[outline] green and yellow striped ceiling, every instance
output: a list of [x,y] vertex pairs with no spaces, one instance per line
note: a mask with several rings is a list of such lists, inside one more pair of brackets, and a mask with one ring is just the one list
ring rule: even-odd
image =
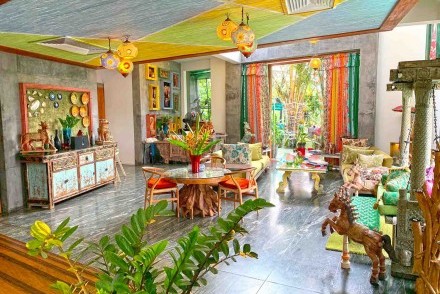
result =
[[83,55],[41,45],[41,42],[69,36],[75,40],[100,47],[104,50],[108,47],[108,36],[112,39],[111,46],[114,50],[122,41],[124,35],[130,35],[130,40],[139,48],[139,54],[134,61],[139,63],[222,52],[235,49],[231,42],[218,39],[216,35],[216,28],[228,12],[231,19],[238,23],[241,19],[241,8],[251,16],[249,24],[255,32],[259,46],[297,40],[324,37],[331,35],[341,35],[380,29],[388,17],[404,2],[416,2],[411,0],[335,0],[333,9],[290,15],[285,14],[283,8],[283,0],[265,0],[261,1],[249,0],[170,0],[166,1],[148,0],[115,1],[101,0],[88,1],[80,0],[74,1],[68,0],[12,0],[0,6],[0,50],[40,57],[88,66],[99,66],[99,53]]

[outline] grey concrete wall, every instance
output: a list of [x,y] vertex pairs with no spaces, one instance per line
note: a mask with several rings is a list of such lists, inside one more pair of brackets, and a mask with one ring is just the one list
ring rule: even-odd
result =
[[22,175],[22,167],[18,159],[20,137],[21,133],[21,119],[19,89],[19,83],[34,83],[68,87],[84,88],[91,90],[92,120],[96,135],[96,129],[98,125],[98,119],[96,85],[96,74],[95,70],[43,60],[12,54],[0,52],[0,103],[1,121],[0,136],[2,148],[0,148],[0,176],[1,198],[3,211],[10,211],[18,208],[24,206],[24,185]]
[[[143,146],[142,142],[146,139],[146,114],[150,113],[148,97],[148,84],[155,84],[160,87],[160,80],[159,76],[157,81],[146,80],[145,75],[145,69],[146,65],[142,64],[139,65],[135,65],[132,75],[133,99],[134,132],[135,154],[135,163],[141,165],[143,158]],[[166,62],[151,63],[159,68],[163,68],[170,71],[170,76],[169,80],[171,81],[171,72],[181,73],[181,67],[180,63],[169,61],[164,61]],[[172,110],[151,111],[151,113],[158,115],[165,114],[169,115],[180,116],[180,113],[176,113]],[[181,101],[181,108],[182,106],[182,93],[180,93]],[[182,84],[180,90],[182,90]]]
[[241,64],[234,64],[226,62],[226,98],[226,134],[229,134],[225,141],[228,143],[237,143],[240,139],[240,121],[241,99]]
[[[378,53],[379,37],[377,33],[374,33],[326,40],[322,40],[315,44],[308,42],[301,42],[266,48],[257,49],[249,58],[242,58],[242,62],[246,63],[261,62],[271,62],[284,59],[291,59],[316,55],[349,51],[360,51],[360,79],[359,102],[359,137],[364,138],[368,138],[370,143],[374,145],[375,117],[375,111],[377,78]],[[239,115],[229,118],[228,116],[228,124],[239,124]],[[238,79],[240,72],[233,78]],[[232,77],[227,77],[229,81]],[[234,85],[234,87],[239,87],[239,85]]]

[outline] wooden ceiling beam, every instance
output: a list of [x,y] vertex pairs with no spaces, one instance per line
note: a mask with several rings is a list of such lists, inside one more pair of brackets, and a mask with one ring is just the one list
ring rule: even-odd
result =
[[382,24],[380,28],[383,31],[388,31],[394,29],[400,22],[407,13],[417,4],[418,0],[399,0],[389,14]]

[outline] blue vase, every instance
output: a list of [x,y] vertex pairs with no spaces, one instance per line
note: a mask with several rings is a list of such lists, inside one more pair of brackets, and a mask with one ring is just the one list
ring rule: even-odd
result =
[[71,128],[63,128],[63,141],[65,148],[66,148],[70,146],[71,132]]
[[163,131],[165,135],[168,135],[169,129],[169,125],[167,124],[163,124]]

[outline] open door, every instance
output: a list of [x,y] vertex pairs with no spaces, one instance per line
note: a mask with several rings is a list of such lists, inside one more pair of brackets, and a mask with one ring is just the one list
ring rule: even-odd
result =
[[97,85],[98,111],[98,115],[99,119],[104,119],[106,118],[105,109],[105,97],[104,88],[104,84],[100,83],[99,83]]

